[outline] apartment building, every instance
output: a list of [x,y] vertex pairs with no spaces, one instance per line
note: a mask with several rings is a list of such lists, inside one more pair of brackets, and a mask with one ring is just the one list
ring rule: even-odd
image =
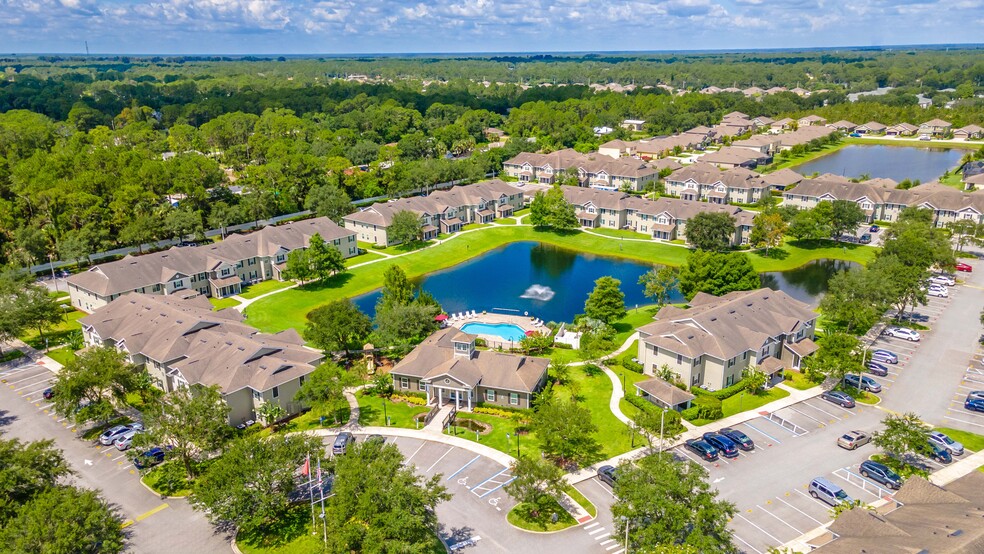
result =
[[634,191],[640,191],[658,178],[658,170],[641,160],[630,158],[614,158],[609,155],[594,154],[588,155],[580,153],[572,149],[565,149],[547,154],[529,153],[522,153],[504,163],[503,171],[509,176],[517,178],[521,182],[530,182],[544,184],[552,184],[558,176],[570,169],[576,170],[580,186],[612,190],[628,189]]
[[324,241],[340,251],[343,257],[347,258],[358,254],[355,233],[344,229],[325,217],[321,217],[274,226],[268,226],[252,233],[231,235],[220,242],[191,247],[173,247],[163,251],[136,256],[129,255],[121,260],[98,265],[67,279],[72,306],[82,311],[91,312],[128,293],[136,293],[169,295],[190,290],[209,297],[222,297],[238,294],[243,284],[281,278],[288,254],[294,250],[307,247],[312,236],[318,233]]
[[770,186],[758,173],[744,168],[720,169],[714,165],[706,163],[697,163],[678,170],[666,177],[665,182],[666,193],[687,200],[699,200],[719,204],[738,203],[751,204],[756,202],[765,194],[769,194]]

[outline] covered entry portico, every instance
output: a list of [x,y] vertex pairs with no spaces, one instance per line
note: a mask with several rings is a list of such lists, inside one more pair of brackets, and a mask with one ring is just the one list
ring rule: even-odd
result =
[[443,374],[426,380],[419,381],[425,386],[428,405],[436,402],[439,407],[448,402],[453,402],[457,410],[466,409],[470,411],[477,400],[475,396],[475,386],[466,383],[447,374]]

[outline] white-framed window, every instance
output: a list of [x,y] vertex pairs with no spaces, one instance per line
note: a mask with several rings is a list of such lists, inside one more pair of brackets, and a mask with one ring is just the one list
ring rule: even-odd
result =
[[519,403],[519,398],[518,393],[511,393],[513,392],[509,393],[509,404],[512,405],[518,405]]
[[409,387],[409,379],[406,377],[400,377],[400,385],[402,389],[408,389]]
[[496,394],[494,390],[488,389],[486,391],[486,401],[489,402],[495,402],[496,398]]
[[279,397],[279,388],[278,386],[274,386],[272,389],[272,397],[275,399]]
[[260,392],[255,390],[253,390],[252,395],[254,399],[258,400],[262,398],[262,396]]
[[177,289],[182,288],[184,285],[183,280],[176,280],[178,281],[174,281],[174,288]]
[[682,354],[677,354],[677,364],[681,364],[683,359],[683,358]]

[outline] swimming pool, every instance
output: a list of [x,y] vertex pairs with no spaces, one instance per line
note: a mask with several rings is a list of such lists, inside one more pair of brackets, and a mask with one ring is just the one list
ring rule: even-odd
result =
[[463,332],[472,334],[496,336],[508,341],[520,342],[526,335],[524,329],[514,324],[497,324],[479,323],[466,323],[460,328]]

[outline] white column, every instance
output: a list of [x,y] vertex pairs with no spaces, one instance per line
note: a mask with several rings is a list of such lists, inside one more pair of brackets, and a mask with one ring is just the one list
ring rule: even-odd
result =
[[425,385],[425,389],[427,400],[427,405],[429,405],[431,401],[430,385]]
[[442,388],[438,387],[437,389],[438,391],[438,395],[439,399],[438,400],[438,404],[439,406],[443,405],[443,399]]
[[456,410],[460,410],[460,397],[461,391],[456,391],[455,396]]
[[468,411],[471,411],[472,409],[472,390],[468,391]]

